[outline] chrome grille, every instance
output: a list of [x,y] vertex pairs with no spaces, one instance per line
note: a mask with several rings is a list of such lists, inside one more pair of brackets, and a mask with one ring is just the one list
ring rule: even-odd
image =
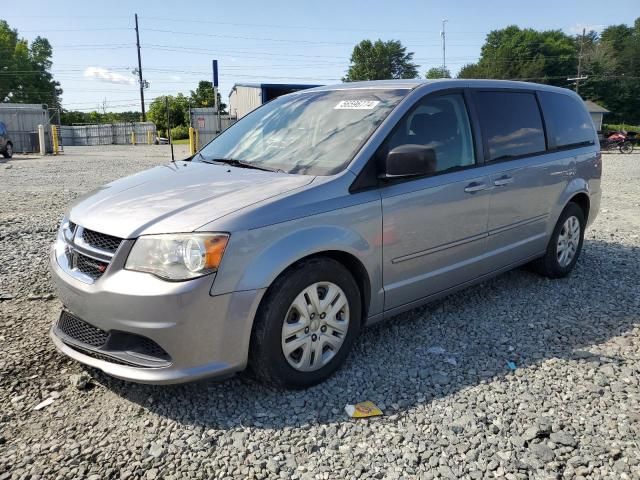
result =
[[98,249],[113,253],[116,251],[123,239],[117,237],[101,233],[87,229],[82,230],[82,237],[85,242],[92,247]]
[[58,321],[58,329],[67,336],[77,341],[96,347],[100,347],[104,345],[108,338],[109,334],[106,332],[85,322],[65,311],[63,311]]
[[77,254],[74,259],[75,263],[75,267],[79,271],[90,277],[94,280],[98,279],[102,275],[106,269],[109,263],[102,262],[91,258],[81,254]]
[[121,238],[87,229],[68,220],[62,229],[62,242],[57,254],[58,262],[63,269],[82,282],[91,284],[100,278],[107,269],[115,253],[123,241]]

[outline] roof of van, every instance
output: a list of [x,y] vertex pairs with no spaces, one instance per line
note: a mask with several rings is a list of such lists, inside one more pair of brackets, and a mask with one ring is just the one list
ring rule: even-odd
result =
[[353,82],[348,82],[318,87],[312,90],[328,90],[361,89],[371,88],[380,89],[413,89],[422,85],[439,83],[446,84],[452,88],[459,88],[463,86],[485,88],[489,87],[498,88],[511,88],[532,89],[567,92],[572,90],[537,83],[507,80],[475,79],[436,79],[432,80],[414,79],[397,79],[393,80],[384,80]]

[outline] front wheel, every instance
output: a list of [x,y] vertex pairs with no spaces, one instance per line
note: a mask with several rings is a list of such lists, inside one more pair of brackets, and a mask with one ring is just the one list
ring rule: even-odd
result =
[[341,263],[329,258],[313,258],[299,263],[279,277],[268,290],[257,314],[252,335],[249,358],[250,368],[259,379],[274,386],[290,388],[305,388],[323,381],[335,372],[345,360],[360,329],[362,312],[359,287],[351,274]]
[[541,274],[550,278],[559,278],[567,276],[573,269],[579,257],[582,248],[586,223],[585,217],[582,209],[577,204],[572,202],[567,205],[561,215],[555,227],[547,247],[545,255],[533,263],[534,268]]
[[633,152],[633,145],[631,142],[627,141],[622,143],[619,147],[620,152],[625,154],[629,154]]

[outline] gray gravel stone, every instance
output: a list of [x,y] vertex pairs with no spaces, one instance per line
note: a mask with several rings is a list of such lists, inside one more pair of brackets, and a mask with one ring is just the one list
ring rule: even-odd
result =
[[555,432],[550,434],[550,440],[557,444],[573,447],[577,444],[575,438],[571,435],[565,432]]
[[539,459],[544,462],[548,462],[552,461],[555,457],[555,453],[550,447],[543,443],[538,444],[534,444],[529,447],[529,451]]
[[[105,147],[66,147],[64,156],[12,160],[13,169],[0,169],[0,424],[0,479],[34,478],[63,480],[75,478],[174,479],[292,478],[297,479],[367,478],[503,478],[521,480],[531,478],[640,479],[637,440],[640,436],[640,281],[640,155],[604,155],[602,212],[587,231],[582,255],[572,276],[555,282],[520,269],[460,292],[436,304],[407,312],[380,326],[363,331],[344,367],[322,385],[300,392],[275,391],[241,378],[173,386],[149,386],[124,382],[82,366],[57,353],[46,336],[62,305],[53,296],[47,265],[47,245],[53,240],[61,214],[74,198],[113,179],[167,162],[169,146]],[[359,422],[345,417],[343,405],[370,399],[383,408],[385,416]],[[79,376],[90,379],[95,388],[78,391],[71,380]],[[48,398],[56,398],[51,406],[36,412],[30,408]],[[514,373],[507,368],[507,360],[518,365]]]
[[85,372],[82,372],[78,374],[74,374],[69,377],[69,380],[72,386],[79,390],[86,390],[90,386],[91,382],[91,376]]

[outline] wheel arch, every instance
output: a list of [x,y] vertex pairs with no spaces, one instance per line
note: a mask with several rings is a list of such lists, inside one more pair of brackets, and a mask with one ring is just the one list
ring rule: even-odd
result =
[[582,210],[585,218],[585,222],[587,222],[589,218],[590,206],[590,198],[588,194],[584,192],[579,192],[572,196],[567,203],[576,203]]
[[363,263],[354,255],[343,250],[324,250],[308,255],[299,259],[287,267],[275,277],[277,279],[299,264],[313,258],[329,258],[335,260],[349,270],[357,284],[360,291],[360,297],[362,316],[362,324],[364,324],[368,315],[371,293],[371,280],[368,272]]
[[585,219],[587,222],[591,208],[590,190],[589,183],[584,179],[579,177],[573,179],[564,189],[562,193],[558,198],[550,213],[551,215],[549,225],[548,234],[550,236],[560,216],[568,204],[572,202],[578,204],[585,214]]

